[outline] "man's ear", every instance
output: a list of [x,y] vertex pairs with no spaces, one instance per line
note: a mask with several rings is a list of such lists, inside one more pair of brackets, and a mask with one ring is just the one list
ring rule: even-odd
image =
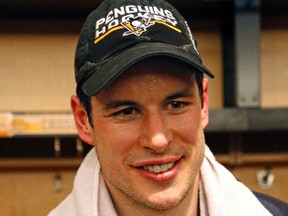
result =
[[71,107],[73,113],[74,119],[78,133],[79,136],[85,143],[93,145],[92,129],[89,122],[89,118],[85,109],[81,103],[79,99],[76,95],[72,95],[70,103]]
[[202,98],[203,102],[201,113],[201,115],[202,127],[205,128],[207,127],[209,120],[209,104],[208,87],[208,79],[205,77],[204,77],[202,82],[203,86],[203,94]]

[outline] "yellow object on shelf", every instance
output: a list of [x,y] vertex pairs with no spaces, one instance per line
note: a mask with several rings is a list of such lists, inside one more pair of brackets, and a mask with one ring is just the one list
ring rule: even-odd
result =
[[76,129],[73,118],[72,114],[68,113],[50,113],[22,114],[4,113],[0,113],[0,137],[10,137],[14,135],[72,135],[76,134]]
[[13,118],[13,114],[8,112],[3,112],[5,113],[0,113],[0,137],[8,137],[12,136],[13,130],[12,124]]

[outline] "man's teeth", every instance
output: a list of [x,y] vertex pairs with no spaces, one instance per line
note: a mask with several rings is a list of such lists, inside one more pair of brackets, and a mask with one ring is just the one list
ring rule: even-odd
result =
[[156,173],[159,173],[164,172],[168,170],[174,166],[175,162],[171,162],[171,163],[159,165],[148,165],[144,166],[144,168],[147,172],[148,171]]

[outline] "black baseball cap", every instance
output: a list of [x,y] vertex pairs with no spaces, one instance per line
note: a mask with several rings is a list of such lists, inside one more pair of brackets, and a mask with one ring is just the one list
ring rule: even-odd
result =
[[174,7],[164,0],[105,0],[88,16],[81,31],[76,51],[75,62],[75,75],[77,84],[77,88],[82,88],[83,92],[88,96],[95,95],[107,87],[126,69],[142,59],[153,56],[164,56],[173,57],[189,64],[197,71],[204,73],[213,79],[214,76],[203,64],[197,48],[195,40],[186,21]]

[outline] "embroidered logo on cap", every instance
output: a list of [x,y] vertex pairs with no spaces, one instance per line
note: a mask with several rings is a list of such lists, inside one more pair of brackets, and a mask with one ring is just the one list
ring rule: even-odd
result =
[[142,17],[138,17],[134,18],[130,18],[126,21],[121,23],[128,31],[124,32],[123,36],[125,36],[133,34],[137,36],[139,36],[144,32],[145,32],[148,27],[155,24],[155,22],[151,22],[151,20],[150,18]]
[[155,24],[155,23],[163,25],[180,33],[182,32],[181,29],[177,28],[178,21],[177,21],[172,12],[166,9],[156,7],[156,6],[127,5],[116,8],[109,11],[106,16],[96,20],[95,27],[95,35],[94,44],[96,44],[114,31],[125,29],[129,31],[124,32],[123,36],[133,35],[140,36],[142,33],[147,31],[147,28]]
[[189,27],[187,22],[185,20],[185,24],[188,31],[189,37],[192,43],[194,49],[198,55],[200,55],[198,49],[197,50],[196,40],[193,36],[191,31]]

